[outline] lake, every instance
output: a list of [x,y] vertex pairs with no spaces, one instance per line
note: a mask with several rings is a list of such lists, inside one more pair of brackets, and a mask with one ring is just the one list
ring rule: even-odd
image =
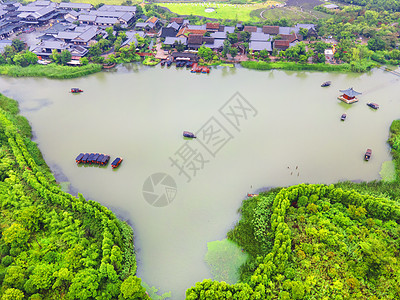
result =
[[[171,291],[174,299],[184,299],[185,289],[206,278],[211,278],[210,270],[204,260],[208,242],[223,239],[239,218],[237,211],[248,193],[256,193],[269,187],[286,186],[302,183],[334,183],[341,180],[378,180],[382,162],[391,160],[390,149],[386,142],[391,121],[400,117],[400,78],[378,69],[366,74],[344,74],[309,72],[268,71],[222,68],[214,69],[208,74],[192,74],[186,69],[150,67],[132,64],[84,78],[68,80],[53,80],[37,78],[0,78],[0,92],[19,101],[22,115],[27,117],[33,128],[34,138],[58,181],[70,181],[72,193],[80,192],[88,199],[95,200],[111,209],[134,227],[138,266],[138,275],[146,282],[159,288],[161,292]],[[118,169],[76,165],[75,158],[80,152],[97,152],[110,154],[112,159],[120,155],[124,160]],[[363,93],[358,103],[348,105],[336,100],[340,90],[350,88]],[[198,139],[184,140],[181,133],[185,130],[197,133]],[[367,147],[373,149],[370,162],[362,160]],[[84,92],[78,95],[69,93],[71,87],[80,87]],[[367,106],[366,102],[377,102],[381,107],[376,111]],[[332,80],[331,87],[321,88],[321,82]],[[340,122],[341,113],[347,113],[346,121]]]

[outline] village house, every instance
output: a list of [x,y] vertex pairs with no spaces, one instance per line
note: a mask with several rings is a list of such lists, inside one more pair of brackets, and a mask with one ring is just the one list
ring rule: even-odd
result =
[[93,5],[88,3],[77,3],[65,2],[61,2],[58,7],[60,9],[66,10],[69,11],[71,10],[85,12],[89,12],[92,8],[93,10]]
[[47,58],[51,55],[53,50],[55,50],[60,53],[68,48],[68,44],[62,41],[44,41],[37,45],[30,48],[30,51],[41,57],[45,57]]
[[121,45],[121,47],[128,46],[132,44],[132,43],[136,45],[137,45],[137,36],[144,38],[145,35],[144,32],[140,31],[127,31],[126,34],[126,39]]
[[273,50],[272,47],[272,42],[262,41],[251,41],[249,44],[249,49],[250,49],[257,52],[262,50],[266,50],[271,54]]
[[172,37],[176,37],[178,31],[175,28],[171,27],[162,27],[158,35],[161,38]]
[[164,45],[168,45],[172,46],[176,43],[179,44],[179,43],[183,45],[187,46],[187,40],[189,40],[185,37],[166,37],[164,42],[163,43]]
[[218,23],[207,23],[206,26],[206,30],[211,33],[214,32],[215,32],[219,31],[220,27],[220,24]]
[[274,35],[278,35],[279,33],[279,26],[266,26],[266,25],[262,27],[262,32],[266,34]]

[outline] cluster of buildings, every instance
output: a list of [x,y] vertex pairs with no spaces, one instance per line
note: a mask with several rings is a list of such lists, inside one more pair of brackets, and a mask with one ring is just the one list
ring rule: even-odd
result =
[[235,26],[225,26],[218,23],[207,23],[203,25],[191,25],[188,20],[181,18],[172,18],[165,27],[159,19],[153,17],[142,23],[136,23],[135,29],[139,31],[143,31],[148,35],[157,36],[162,38],[164,44],[173,46],[176,42],[184,45],[189,49],[195,50],[203,45],[217,51],[223,50],[224,41],[228,38],[228,34],[236,33],[240,40],[240,32],[243,31],[250,33],[249,45],[249,49],[256,51],[266,50],[271,53],[274,49],[281,50],[285,50],[303,39],[303,36],[299,34],[301,28],[308,29],[308,36],[318,36],[314,24],[298,24],[293,27],[269,26],[255,27],[257,26],[244,26],[240,23]]
[[[31,44],[29,49],[43,59],[49,58],[53,50],[60,52],[64,50],[70,51],[72,55],[72,63],[78,63],[79,59],[87,54],[89,47],[97,42],[96,38],[100,35],[106,39],[108,35],[105,29],[118,24],[124,28],[131,28],[126,33],[127,38],[121,46],[136,43],[136,35],[142,36],[159,37],[163,44],[173,46],[177,43],[183,44],[187,49],[195,50],[203,45],[217,51],[221,51],[228,34],[236,33],[240,40],[240,33],[246,30],[249,34],[249,49],[255,51],[266,50],[270,52],[274,49],[285,50],[303,39],[299,33],[301,28],[307,29],[309,35],[316,35],[315,26],[311,24],[298,24],[293,27],[265,26],[260,27],[239,25],[233,26],[225,26],[218,23],[207,23],[203,25],[191,25],[189,21],[183,18],[171,18],[169,22],[153,17],[148,18],[144,15],[136,16],[136,6],[103,5],[96,10],[90,3],[75,3],[65,2],[57,3],[46,0],[38,0],[25,5],[15,1],[3,3],[0,1],[0,50],[12,42],[6,39],[14,33],[23,32],[30,33],[38,27],[47,28],[35,36],[39,44]],[[237,44],[240,51],[241,45]]]
[[[29,33],[34,31],[38,27],[49,25],[47,29],[43,31],[36,37],[40,43],[36,45],[30,45],[30,50],[39,56],[44,59],[51,55],[53,50],[60,52],[64,50],[70,51],[72,55],[72,59],[76,62],[83,56],[87,54],[89,47],[97,42],[96,37],[100,35],[107,38],[107,33],[105,28],[118,24],[123,27],[127,27],[135,21],[136,7],[132,6],[102,5],[99,9],[94,9],[93,4],[83,3],[70,3],[65,2],[57,3],[46,0],[37,0],[26,5],[13,1],[0,4],[0,51],[6,45],[11,43],[7,38],[14,33],[23,32]],[[135,35],[132,33],[128,35],[128,42],[133,42]],[[143,32],[138,33],[143,36]]]

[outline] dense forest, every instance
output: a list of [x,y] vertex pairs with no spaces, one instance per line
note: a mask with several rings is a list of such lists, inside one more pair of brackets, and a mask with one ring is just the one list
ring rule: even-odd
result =
[[0,94],[0,204],[1,208],[0,223],[0,280],[1,284],[0,295],[1,299],[117,299],[150,299],[141,284],[141,279],[136,277],[136,263],[133,246],[133,233],[131,227],[117,218],[110,210],[94,201],[84,199],[82,195],[77,198],[69,194],[62,192],[44,161],[36,144],[31,141],[31,129],[26,119],[18,114],[18,103]]
[[400,11],[400,1],[396,0],[389,0],[391,1],[385,0],[340,0],[341,2],[363,6],[370,9],[371,8],[380,10],[395,11]]
[[392,182],[377,181],[359,184],[349,182],[339,183],[335,185],[309,185],[303,184],[286,188],[277,188],[244,201],[240,210],[242,216],[235,228],[228,233],[228,238],[237,243],[252,257],[241,269],[241,281],[233,285],[206,279],[186,291],[186,300],[203,299],[399,299],[400,262],[399,258],[400,240],[400,205],[398,201],[400,193],[399,187],[400,161],[400,119],[391,124],[389,142],[392,147],[393,156],[396,166],[396,180]]

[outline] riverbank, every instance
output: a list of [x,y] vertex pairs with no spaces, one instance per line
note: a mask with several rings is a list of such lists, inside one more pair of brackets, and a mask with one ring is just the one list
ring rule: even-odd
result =
[[378,67],[378,64],[372,61],[360,63],[345,63],[336,65],[319,63],[320,64],[313,64],[305,63],[305,64],[293,62],[277,62],[249,61],[241,62],[241,66],[251,69],[260,70],[270,70],[275,69],[297,71],[311,71],[334,72],[351,72],[360,73],[365,72],[370,70],[374,67]]
[[102,65],[98,64],[90,64],[83,66],[76,67],[68,66],[64,66],[55,64],[41,65],[37,64],[35,65],[30,65],[26,67],[23,67],[15,65],[0,65],[0,75],[3,75],[13,77],[44,77],[52,79],[65,79],[76,78],[85,76],[102,71]]

